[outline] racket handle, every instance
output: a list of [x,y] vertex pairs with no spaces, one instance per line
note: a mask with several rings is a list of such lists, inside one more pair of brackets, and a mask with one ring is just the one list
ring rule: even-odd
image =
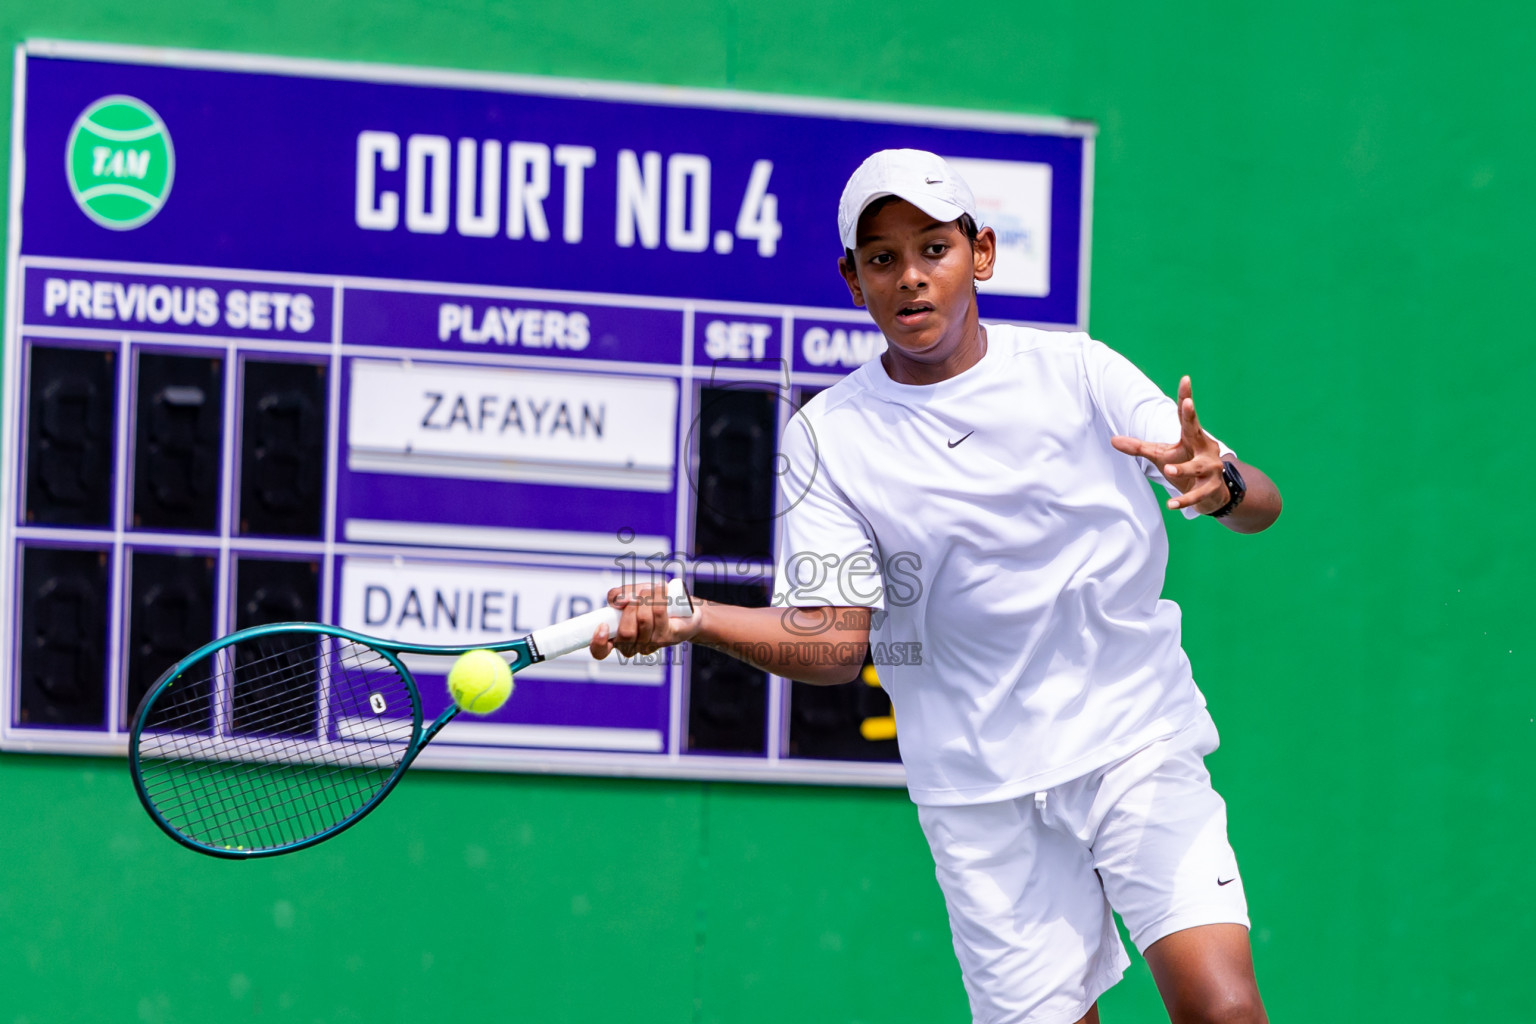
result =
[[[593,636],[599,625],[606,625],[611,632],[618,626],[621,611],[609,605],[591,612],[534,631],[530,636],[535,661],[550,660],[588,647]],[[688,618],[692,613],[692,603],[680,578],[674,578],[667,583],[668,615],[673,618]]]

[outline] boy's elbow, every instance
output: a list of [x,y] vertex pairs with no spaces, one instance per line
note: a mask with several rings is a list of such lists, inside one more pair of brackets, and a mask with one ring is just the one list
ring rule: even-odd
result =
[[829,686],[835,686],[855,681],[859,676],[863,666],[861,661],[858,665],[840,666],[820,673],[815,680],[806,680],[814,685]]
[[829,642],[805,645],[810,656],[809,663],[804,665],[804,671],[797,676],[802,681],[813,685],[828,686],[840,685],[857,679],[863,667],[868,651],[868,642],[858,641]]

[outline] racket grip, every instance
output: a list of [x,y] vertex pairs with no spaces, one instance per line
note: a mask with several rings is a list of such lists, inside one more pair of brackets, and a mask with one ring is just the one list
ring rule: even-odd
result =
[[[554,659],[587,647],[599,625],[607,625],[611,633],[616,628],[620,619],[620,610],[609,606],[534,631],[530,637],[536,661]],[[686,618],[692,614],[692,603],[680,578],[674,578],[667,583],[668,616],[675,618]]]

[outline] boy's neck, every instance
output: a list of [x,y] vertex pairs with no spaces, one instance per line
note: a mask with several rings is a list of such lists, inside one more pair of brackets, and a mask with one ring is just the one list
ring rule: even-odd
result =
[[939,361],[930,363],[916,360],[901,354],[899,350],[889,345],[881,357],[882,365],[891,380],[902,385],[931,385],[957,376],[978,364],[987,351],[987,338],[985,329],[974,314],[968,320],[963,339],[948,356]]

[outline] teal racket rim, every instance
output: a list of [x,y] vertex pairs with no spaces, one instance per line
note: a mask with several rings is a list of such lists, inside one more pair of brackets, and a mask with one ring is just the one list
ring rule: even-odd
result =
[[[175,841],[200,853],[228,859],[248,859],[297,851],[336,836],[367,815],[386,797],[411,763],[423,740],[423,715],[415,679],[392,651],[380,648],[373,638],[317,623],[286,623],[251,627],[208,644],[172,665],[147,691],[136,712],[129,745],[130,770],[139,799],[158,826]],[[232,663],[238,647],[266,640],[312,642],[318,650],[300,653],[298,646],[277,647],[271,656],[280,670],[285,659],[300,656],[318,666],[334,654],[324,648],[328,639],[366,650],[394,677],[392,703],[408,702],[408,719],[397,719],[386,767],[360,759],[349,765],[340,752],[361,746],[356,740],[332,740],[322,691],[333,679],[317,666],[312,681],[293,671],[277,681],[315,689],[313,734],[285,735],[281,716],[295,717],[294,699],[276,705],[278,729],[239,729],[237,718],[238,666]],[[207,693],[193,697],[199,710],[206,703],[207,728],[154,726],[156,710],[166,711],[160,698],[201,667],[207,667],[206,679],[191,679],[190,688],[206,685]],[[266,822],[217,838],[213,834],[236,824],[266,818]],[[158,745],[168,737],[182,737],[181,749],[171,752]],[[352,798],[342,811],[327,816],[325,811],[349,794]],[[364,776],[365,792],[344,783],[360,775]],[[219,842],[218,838],[235,839],[254,831],[248,842]],[[160,785],[166,778],[179,773],[185,782]],[[284,786],[283,773],[300,780]],[[202,815],[189,821],[189,807]],[[458,710],[450,705],[444,721]]]
[[[139,702],[129,738],[129,763],[135,791],[155,824],[173,840],[201,854],[237,860],[288,854],[336,837],[366,817],[387,797],[422,749],[460,710],[453,704],[425,726],[418,689],[400,654],[453,657],[476,648],[509,654],[513,673],[541,659],[527,637],[488,645],[444,646],[398,643],[318,622],[284,622],[247,628],[201,646],[163,672]],[[332,737],[340,718],[327,695],[332,683],[347,676],[325,668],[333,650],[302,649],[307,642],[321,649],[329,643],[367,649],[395,682],[399,699],[409,704],[409,732],[395,714],[396,732],[385,737]],[[313,723],[303,720],[299,735],[264,735],[261,729],[241,729],[237,648],[266,641],[281,645],[263,659],[304,659],[313,667],[313,681],[299,670],[277,680],[283,685],[313,686]],[[356,785],[343,813],[333,810],[334,799],[315,808],[304,803],[304,785],[289,786],[296,794],[286,794],[283,783],[260,775],[327,770],[327,786],[348,768],[374,772],[363,795]],[[202,684],[207,690],[188,699],[198,712],[197,728],[165,728],[161,699],[178,684],[193,692]],[[340,753],[365,741],[393,744],[399,753],[387,766],[347,763]],[[226,842],[245,834],[211,835],[207,821],[259,818],[268,815],[257,831],[277,832],[278,837]],[[306,706],[305,698],[288,696],[276,709],[278,726],[292,726]],[[176,769],[169,761],[199,766],[184,786],[160,784]],[[166,737],[185,737],[183,755],[166,755]],[[189,822],[185,812],[190,803],[205,816]],[[301,749],[299,755],[280,751],[284,742]],[[361,690],[373,700],[378,692],[370,686]],[[206,669],[206,680],[197,676],[201,665]],[[272,672],[256,677],[264,683]],[[305,804],[294,815],[293,804]]]
[[[453,704],[425,727],[417,685],[398,655],[415,654],[452,657],[477,648],[512,654],[509,665],[515,673],[538,659],[527,637],[492,645],[444,646],[395,643],[327,624],[294,622],[250,627],[206,644],[169,667],[146,692],[135,713],[129,741],[130,771],[137,795],[156,825],[179,844],[206,855],[241,860],[294,852],[333,838],[368,815],[393,789],[420,751],[460,710]],[[329,660],[337,657],[327,642],[365,649],[388,671],[400,699],[409,703],[409,725],[383,737],[332,736],[342,718],[327,700],[337,678],[347,680],[348,695],[367,692],[371,699],[383,699],[371,685],[360,689]],[[313,693],[314,721],[304,720],[305,698],[282,694],[275,721],[282,727],[303,718],[298,735],[240,726],[238,648],[264,641],[279,645],[263,659],[304,661],[303,670],[280,675],[275,683]],[[348,768],[372,773],[364,796],[355,785],[343,812],[333,810],[337,800],[307,802],[304,773],[329,772],[319,779],[342,793],[341,776]],[[198,717],[167,728],[161,700],[171,688],[183,683]],[[399,755],[383,768],[355,755],[361,743],[393,744]],[[240,823],[247,832],[218,835],[221,824]],[[182,737],[184,750],[166,753],[167,737]],[[248,842],[226,842],[254,831],[263,835]],[[189,781],[161,784],[179,770]],[[324,796],[322,785],[308,785],[307,794]],[[269,669],[254,678],[265,686],[273,672]],[[188,822],[188,805],[204,816]],[[298,784],[283,781],[283,774],[300,776]]]

